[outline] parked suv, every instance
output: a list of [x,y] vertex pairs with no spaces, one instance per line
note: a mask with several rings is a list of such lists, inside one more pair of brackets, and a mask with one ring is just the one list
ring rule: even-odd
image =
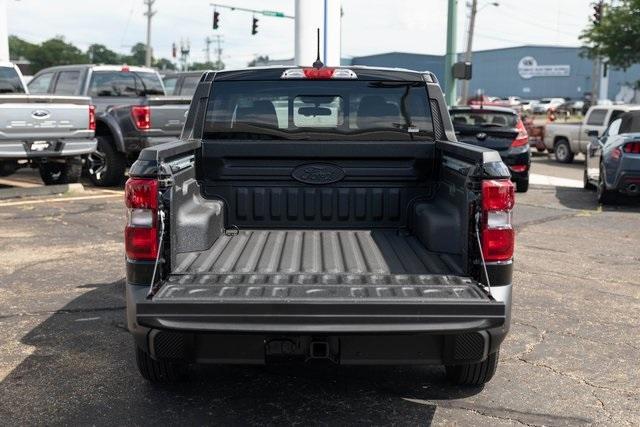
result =
[[272,68],[209,72],[198,85],[181,140],[144,149],[131,169],[125,190],[128,219],[125,234],[126,262],[126,298],[128,327],[135,339],[138,369],[144,378],[155,382],[178,380],[188,363],[257,364],[276,362],[321,360],[338,364],[444,364],[450,379],[457,384],[481,385],[495,374],[500,346],[509,328],[514,239],[510,213],[514,204],[514,185],[497,151],[457,141],[441,90],[433,73],[371,68]]
[[157,72],[149,68],[111,65],[67,65],[44,69],[37,73],[28,85],[30,92],[36,94],[75,95],[88,96],[96,107],[96,135],[98,143],[96,152],[88,157],[88,170],[91,180],[97,185],[105,186],[116,185],[122,181],[127,167],[135,160],[142,149],[160,143],[170,141],[178,137],[184,123],[184,117],[190,103],[191,97],[166,97],[164,87]]

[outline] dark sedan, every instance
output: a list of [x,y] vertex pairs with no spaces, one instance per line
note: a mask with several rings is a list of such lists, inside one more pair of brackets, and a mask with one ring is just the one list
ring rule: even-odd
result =
[[611,123],[602,136],[598,138],[593,134],[593,139],[588,146],[584,174],[584,188],[596,188],[599,202],[605,204],[614,202],[618,194],[625,194],[631,196],[640,196],[640,111],[636,110],[625,113]]
[[461,106],[451,108],[450,113],[457,136],[460,141],[496,150],[500,153],[503,161],[509,168],[518,192],[527,192],[529,184],[529,174],[531,159],[528,134],[520,117],[513,109],[493,106]]

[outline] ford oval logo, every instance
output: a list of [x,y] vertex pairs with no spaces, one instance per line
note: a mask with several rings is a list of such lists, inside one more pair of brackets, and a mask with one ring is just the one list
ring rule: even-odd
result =
[[292,173],[292,177],[298,181],[308,184],[328,184],[340,181],[345,177],[345,173],[343,169],[335,165],[318,163],[311,164],[306,164],[296,167]]
[[34,110],[31,114],[32,117],[38,119],[45,119],[49,117],[50,115],[49,111],[41,109],[37,109],[39,110]]

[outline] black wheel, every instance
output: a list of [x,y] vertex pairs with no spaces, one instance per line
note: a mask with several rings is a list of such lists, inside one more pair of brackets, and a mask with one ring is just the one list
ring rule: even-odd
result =
[[117,151],[115,146],[111,138],[106,136],[97,136],[98,143],[96,152],[90,154],[87,159],[89,177],[96,186],[114,186],[120,184],[123,180],[127,164],[125,155]]
[[557,162],[564,163],[572,163],[574,158],[574,154],[572,153],[569,142],[565,139],[561,139],[556,142],[554,150],[555,158]]
[[583,188],[587,190],[594,190],[597,188],[589,181],[587,171],[585,168],[583,175]]
[[544,147],[536,147],[537,151],[541,153],[544,153],[546,151],[546,147],[542,148]]
[[82,161],[78,158],[70,158],[63,162],[51,161],[39,164],[39,170],[41,178],[45,185],[52,185],[74,183],[78,182],[82,172]]
[[3,177],[11,175],[16,172],[17,168],[18,170],[18,165],[17,161],[0,161],[0,177]]
[[616,195],[615,192],[607,189],[604,178],[604,168],[602,164],[600,164],[600,170],[598,184],[596,189],[598,202],[603,205],[606,205],[614,203],[616,199]]
[[446,367],[447,378],[453,383],[459,385],[476,386],[480,386],[490,381],[493,377],[497,368],[499,356],[499,351],[488,356],[486,360],[482,362],[462,365],[447,365]]
[[525,179],[519,179],[515,181],[516,187],[516,192],[520,193],[524,193],[528,191],[529,185],[529,179],[528,177]]
[[174,383],[185,379],[186,375],[186,366],[185,364],[167,360],[155,360],[146,352],[136,345],[136,360],[138,369],[143,378],[154,383]]

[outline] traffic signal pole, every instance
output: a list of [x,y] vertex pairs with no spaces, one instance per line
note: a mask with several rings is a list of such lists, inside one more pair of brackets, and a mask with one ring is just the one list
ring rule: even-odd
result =
[[7,26],[7,4],[6,0],[0,0],[0,62],[5,61],[9,61],[8,29]]
[[457,0],[448,0],[448,13],[447,36],[447,43],[446,48],[444,76],[445,95],[446,103],[450,106],[454,105],[456,101],[456,83],[454,78],[452,69],[454,64],[456,61],[456,48],[457,42],[456,38],[457,28]]

